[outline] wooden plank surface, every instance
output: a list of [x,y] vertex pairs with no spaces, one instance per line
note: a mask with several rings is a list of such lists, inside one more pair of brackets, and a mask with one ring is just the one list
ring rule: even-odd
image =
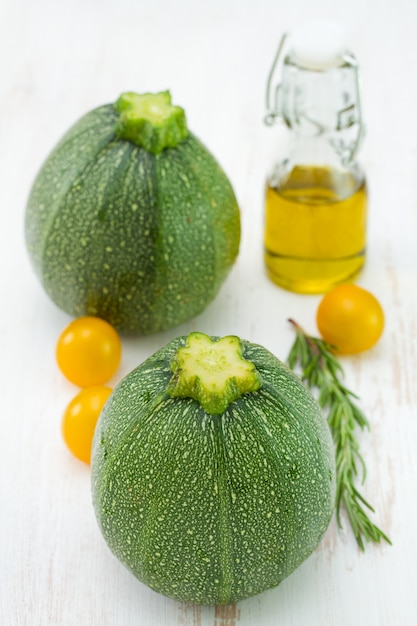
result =
[[[0,234],[1,273],[0,378],[2,384],[0,456],[0,623],[5,626],[250,626],[323,626],[414,626],[417,616],[417,497],[417,185],[417,91],[415,73],[417,58],[417,4],[409,0],[390,2],[323,0],[284,3],[270,0],[208,1],[74,0],[70,2],[3,0],[0,6]],[[169,339],[195,329],[214,334],[235,334],[262,344],[284,360],[294,337],[286,320],[291,315],[313,334],[318,296],[300,296],[275,288],[265,277],[262,256],[262,238],[264,182],[279,133],[263,126],[265,81],[280,35],[302,19],[318,16],[342,21],[351,35],[350,43],[362,66],[367,134],[361,157],[370,188],[369,250],[367,266],[357,282],[377,294],[386,312],[386,330],[380,343],[371,352],[343,360],[348,385],[357,392],[371,423],[371,432],[360,434],[360,445],[369,470],[364,492],[376,508],[375,520],[392,538],[393,546],[370,546],[361,554],[347,529],[340,531],[333,522],[318,550],[280,587],[230,607],[202,607],[178,603],[154,593],[132,577],[110,554],[98,532],[91,507],[89,469],[69,456],[59,436],[62,411],[77,390],[58,373],[54,360],[55,341],[70,318],[55,308],[42,291],[27,258],[23,236],[24,208],[33,178],[51,148],[72,123],[91,108],[115,100],[122,91],[171,90],[174,100],[186,108],[190,127],[219,159],[234,185],[242,211],[242,244],[238,261],[216,300],[197,318],[173,330],[149,338],[124,340],[124,359],[117,380]]]

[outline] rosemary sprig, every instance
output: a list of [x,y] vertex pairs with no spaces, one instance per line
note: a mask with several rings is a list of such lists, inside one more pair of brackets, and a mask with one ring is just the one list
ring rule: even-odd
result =
[[362,474],[362,485],[366,477],[366,466],[359,449],[358,441],[355,435],[355,428],[369,429],[369,423],[365,415],[353,400],[359,398],[342,383],[344,373],[341,365],[332,351],[332,346],[323,340],[307,335],[295,321],[289,320],[296,332],[296,337],[287,359],[288,364],[293,371],[297,365],[302,368],[301,378],[311,390],[317,389],[319,405],[325,410],[335,446],[336,462],[336,518],[338,525],[342,528],[341,509],[345,509],[354,535],[361,550],[365,549],[364,541],[373,541],[377,543],[382,539],[391,544],[389,539],[368,517],[367,510],[374,512],[373,508],[361,494],[355,485],[357,477]]

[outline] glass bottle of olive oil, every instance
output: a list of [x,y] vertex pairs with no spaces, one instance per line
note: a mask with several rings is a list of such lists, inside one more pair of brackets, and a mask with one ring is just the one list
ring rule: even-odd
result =
[[[367,201],[366,180],[355,159],[363,131],[357,62],[352,55],[346,50],[341,33],[335,25],[321,22],[309,22],[294,33],[292,47],[283,62],[282,81],[275,92],[276,98],[266,118],[268,124],[283,120],[289,135],[284,155],[277,159],[266,185],[265,208],[264,254],[267,273],[273,282],[286,289],[301,293],[322,293],[339,283],[349,281],[355,277],[365,263]],[[284,36],[272,69],[268,86],[268,98],[270,97],[272,75],[287,36]]]

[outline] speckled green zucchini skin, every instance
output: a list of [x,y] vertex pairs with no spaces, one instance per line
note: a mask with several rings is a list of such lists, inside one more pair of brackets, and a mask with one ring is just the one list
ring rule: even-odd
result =
[[240,234],[239,210],[230,182],[214,158],[191,133],[177,146],[154,155],[128,140],[119,139],[114,132],[119,117],[112,104],[93,110],[76,123],[63,138],[45,162],[34,183],[28,202],[25,225],[27,246],[35,269],[47,293],[58,306],[73,316],[96,315],[105,319],[124,334],[150,334],[176,325],[201,312],[216,295],[238,253]]
[[92,496],[98,524],[110,549],[139,579],[154,590],[182,601],[215,605],[232,603],[276,586],[302,563],[315,549],[327,528],[333,512],[335,491],[335,469],[333,445],[327,423],[310,393],[290,370],[263,347],[243,341],[243,356],[254,363],[263,383],[259,390],[241,396],[220,415],[207,415],[196,400],[167,397],[166,390],[172,374],[170,364],[178,347],[185,345],[186,338],[180,337],[160,350],[131,373],[116,387],[101,415],[94,438],[92,457]]

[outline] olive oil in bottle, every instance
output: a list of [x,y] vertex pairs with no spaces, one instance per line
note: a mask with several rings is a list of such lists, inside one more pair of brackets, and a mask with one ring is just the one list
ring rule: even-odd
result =
[[281,151],[274,163],[266,185],[265,200],[264,255],[267,274],[275,284],[292,291],[302,293],[324,293],[337,284],[351,280],[357,275],[365,262],[366,244],[367,195],[365,178],[356,160],[357,153],[363,134],[361,103],[357,62],[345,45],[343,31],[332,23],[314,20],[298,27],[290,38],[289,51],[283,58],[281,82],[273,89],[272,79],[287,42],[287,34],[282,39],[268,80],[267,97],[268,113],[265,120],[268,125],[284,121],[283,129],[286,133],[286,142],[276,142]]
[[270,180],[266,188],[264,245],[265,263],[268,275],[273,282],[291,291],[305,293],[324,293],[336,284],[353,279],[363,266],[365,258],[367,199],[365,181],[350,171],[338,171],[332,168],[315,166],[295,166],[285,180],[274,186]]

